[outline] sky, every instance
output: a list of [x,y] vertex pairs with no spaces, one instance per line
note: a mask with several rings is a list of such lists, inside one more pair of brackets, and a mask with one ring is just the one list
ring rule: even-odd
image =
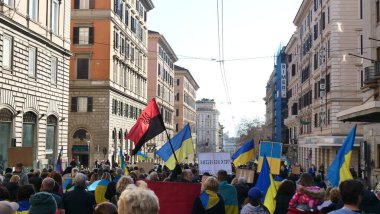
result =
[[217,5],[217,0],[152,0],[156,7],[148,13],[148,28],[163,35],[174,51],[179,59],[175,64],[188,69],[200,87],[197,92],[197,100],[206,98],[215,100],[217,108],[220,112],[220,123],[225,127],[224,132],[235,137],[239,122],[243,119],[258,119],[265,122],[265,103],[263,99],[266,94],[266,85],[273,70],[274,57],[281,44],[286,45],[296,28],[293,23],[294,18],[301,4],[302,0],[219,0],[219,13],[220,31],[222,16],[221,7],[223,2],[223,30],[225,75],[231,103],[229,105],[225,90],[219,60]]

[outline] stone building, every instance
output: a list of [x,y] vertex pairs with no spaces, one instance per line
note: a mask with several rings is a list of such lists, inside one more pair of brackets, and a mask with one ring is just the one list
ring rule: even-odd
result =
[[82,165],[92,167],[95,161],[108,160],[113,163],[117,161],[120,148],[128,161],[132,161],[130,155],[134,147],[133,142],[125,139],[126,134],[135,123],[140,114],[147,104],[147,59],[148,55],[147,44],[147,13],[155,7],[151,0],[72,0],[71,13],[71,46],[72,56],[70,60],[70,101],[68,145],[68,155],[70,159],[74,159]]
[[63,161],[67,163],[67,151],[68,101],[69,58],[70,19],[70,0],[39,1],[35,0],[23,1],[5,0],[0,2],[0,116],[0,168],[11,167],[17,162],[23,162],[25,166],[37,168],[54,167],[60,148],[63,147]]

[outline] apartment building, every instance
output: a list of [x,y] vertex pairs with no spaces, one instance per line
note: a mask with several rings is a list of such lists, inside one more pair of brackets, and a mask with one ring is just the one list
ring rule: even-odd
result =
[[[363,50],[363,45],[360,41],[363,29],[362,11],[360,1],[354,0],[316,0],[310,1],[304,0],[301,5],[293,21],[297,29],[289,41],[285,51],[287,55],[288,95],[289,115],[284,122],[289,128],[289,143],[298,144],[298,162],[305,167],[309,167],[311,164],[329,166],[334,159],[339,148],[355,123],[343,123],[337,119],[337,114],[341,111],[360,104],[363,100],[356,93],[360,88],[360,72],[358,72],[362,59],[352,56]],[[359,154],[358,149],[359,143],[362,139],[362,129],[358,126],[351,164],[357,171]]]
[[148,56],[147,41],[147,13],[155,7],[151,0],[71,0],[71,47],[72,55],[70,59],[70,101],[68,147],[68,155],[70,159],[74,159],[82,165],[92,167],[95,161],[108,160],[113,163],[117,162],[120,147],[128,162],[132,162],[130,154],[135,145],[129,140],[124,139],[130,129],[136,122],[140,114],[147,104],[147,60]]
[[67,164],[67,157],[68,95],[69,60],[70,54],[69,44],[70,14],[70,0],[62,0],[41,1],[33,0],[25,1],[19,0],[3,0],[0,4],[0,127],[0,169],[14,166],[18,162],[22,162],[26,167],[41,168],[54,168],[59,150],[63,146],[63,162]]
[[357,64],[356,69],[356,80],[355,84],[357,88],[357,94],[361,102],[356,105],[337,113],[337,119],[344,122],[361,123],[363,128],[363,140],[360,145],[361,154],[360,167],[363,172],[363,176],[370,184],[375,185],[379,182],[378,177],[380,174],[380,125],[379,127],[380,117],[379,84],[380,76],[380,29],[379,25],[380,19],[380,5],[379,1],[362,1],[360,11],[360,17],[363,21],[363,25],[358,38],[359,43],[357,51],[355,52]]
[[[148,80],[147,93],[148,99],[156,98],[156,102],[163,118],[166,130],[170,137],[174,136],[174,86],[174,64],[178,59],[174,51],[163,35],[158,32],[149,30],[148,35]],[[168,141],[168,137],[165,131],[146,144],[148,152],[152,154]]]
[[196,114],[197,118],[196,125],[196,137],[197,135],[196,144],[196,153],[209,152],[220,152],[222,149],[222,142],[220,142],[221,137],[220,129],[219,116],[220,114],[216,107],[216,102],[212,99],[207,99],[203,98],[203,99],[196,101]]

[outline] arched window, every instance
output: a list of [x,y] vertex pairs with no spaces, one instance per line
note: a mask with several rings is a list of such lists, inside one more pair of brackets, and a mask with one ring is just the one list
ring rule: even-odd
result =
[[84,129],[79,129],[74,133],[73,138],[76,139],[82,139],[80,140],[86,139],[88,138],[87,133],[88,132]]
[[5,108],[0,110],[0,166],[4,168],[5,166],[6,168],[7,156],[7,150],[10,145],[11,139],[11,135],[13,115],[11,111]]
[[50,115],[47,119],[46,139],[46,149],[45,147],[46,158],[49,162],[49,164],[54,164],[55,156],[56,147],[57,135],[57,119],[54,115]]
[[22,143],[24,147],[33,147],[35,143],[36,135],[36,129],[37,119],[37,115],[32,112],[26,112],[23,116],[23,128]]

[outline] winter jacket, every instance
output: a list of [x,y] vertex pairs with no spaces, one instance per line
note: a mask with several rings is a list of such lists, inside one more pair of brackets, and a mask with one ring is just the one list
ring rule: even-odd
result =
[[9,182],[6,186],[7,190],[8,188],[9,196],[9,200],[12,201],[16,201],[17,193],[19,188],[19,184],[16,182]]
[[248,195],[249,187],[247,184],[239,184],[235,185],[235,186],[237,193],[238,199],[238,203],[240,209],[241,208],[243,203],[245,199]]
[[192,210],[192,214],[225,214],[225,210],[224,201],[221,195],[215,193],[215,192],[210,191],[206,191],[202,193],[201,194],[201,195],[195,199],[194,204]]
[[244,205],[240,213],[241,214],[269,214],[266,210],[266,209],[260,206],[254,206],[249,203],[245,205]]
[[282,214],[286,213],[289,206],[289,203],[293,196],[294,195],[277,195],[276,198],[276,208],[274,214]]
[[300,208],[303,210],[308,211],[317,210],[317,205],[321,204],[324,200],[325,192],[324,190],[316,186],[304,187],[301,186],[297,191],[289,203],[289,207],[294,208]]

